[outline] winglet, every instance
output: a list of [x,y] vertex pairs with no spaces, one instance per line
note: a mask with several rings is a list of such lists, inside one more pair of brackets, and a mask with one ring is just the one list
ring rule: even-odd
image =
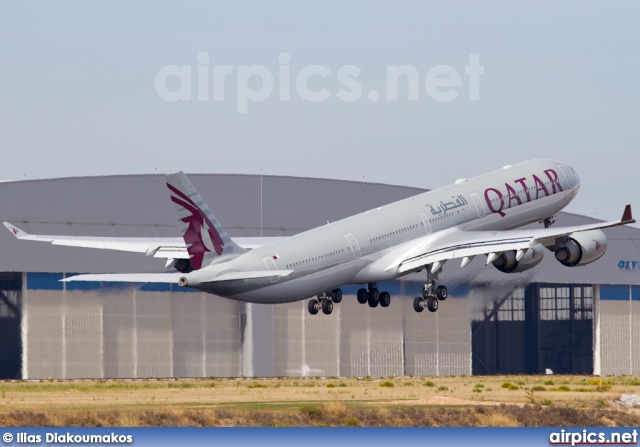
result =
[[630,223],[635,223],[635,221],[632,216],[632,211],[631,206],[632,205],[628,204],[626,206],[622,217],[621,222]]
[[28,233],[11,224],[10,223],[5,221],[4,223],[3,221],[4,226],[17,238],[20,239],[26,236],[28,236]]

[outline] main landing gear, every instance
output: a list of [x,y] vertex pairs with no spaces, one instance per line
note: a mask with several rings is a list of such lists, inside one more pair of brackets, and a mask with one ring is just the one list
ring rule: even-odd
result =
[[445,301],[448,295],[447,287],[441,285],[436,287],[437,272],[432,272],[432,268],[429,264],[427,267],[427,280],[423,287],[422,296],[414,299],[413,305],[415,312],[421,312],[426,308],[431,312],[436,312],[439,306],[439,301]]
[[555,215],[544,219],[543,221],[544,225],[544,228],[548,228],[553,225],[556,221],[556,217]]
[[335,289],[330,292],[326,292],[322,294],[318,295],[317,299],[311,299],[308,303],[308,310],[311,315],[315,315],[321,310],[325,315],[329,315],[333,312],[334,303],[337,304],[342,301],[342,293],[341,289]]
[[377,307],[379,303],[380,307],[388,307],[390,304],[391,297],[389,293],[385,291],[381,292],[380,293],[375,283],[369,283],[367,289],[362,288],[357,291],[357,299],[360,304],[368,303],[369,307]]

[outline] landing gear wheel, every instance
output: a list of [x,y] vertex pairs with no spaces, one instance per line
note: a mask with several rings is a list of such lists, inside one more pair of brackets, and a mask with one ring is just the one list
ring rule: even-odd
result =
[[336,304],[341,302],[342,300],[342,293],[341,289],[333,289],[331,293],[331,300]]
[[448,291],[446,287],[444,286],[438,286],[436,290],[436,296],[438,300],[445,301],[448,296]]
[[381,292],[379,296],[379,302],[381,307],[387,307],[391,304],[390,303],[391,298],[389,293],[387,292]]
[[317,307],[319,303],[318,300],[314,299],[313,299],[309,301],[308,306],[308,310],[311,315],[316,315],[318,312],[318,307]]
[[423,303],[423,298],[419,297],[415,297],[413,303],[413,307],[416,312],[421,312],[424,310]]
[[333,303],[331,300],[327,299],[326,299],[322,301],[322,310],[325,315],[329,315],[332,313],[333,307]]
[[437,298],[434,296],[432,296],[427,299],[427,307],[430,312],[434,312],[437,311],[439,303]]
[[368,299],[368,303],[369,307],[377,307],[379,303],[379,293],[377,288],[373,289],[367,293]]
[[357,292],[357,299],[358,303],[363,304],[365,304],[367,301],[367,290],[363,288],[359,288]]

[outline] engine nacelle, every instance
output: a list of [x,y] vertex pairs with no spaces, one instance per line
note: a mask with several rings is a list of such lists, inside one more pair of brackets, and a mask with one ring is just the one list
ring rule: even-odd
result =
[[607,247],[607,240],[605,234],[600,230],[591,230],[582,232],[572,233],[569,237],[568,241],[555,250],[555,256],[558,261],[566,266],[583,266],[595,261],[605,254]]
[[507,251],[503,253],[494,261],[492,263],[498,270],[504,273],[514,273],[528,270],[536,266],[542,261],[544,254],[544,247],[538,244],[528,249],[523,257],[519,261],[516,259],[517,251]]
[[188,273],[194,270],[191,264],[189,259],[177,259],[174,265],[175,269],[182,273]]

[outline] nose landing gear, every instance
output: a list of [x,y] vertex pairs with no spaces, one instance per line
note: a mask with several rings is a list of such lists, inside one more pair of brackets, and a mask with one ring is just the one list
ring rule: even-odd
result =
[[448,296],[448,291],[446,287],[442,285],[436,287],[437,272],[432,272],[431,264],[426,266],[427,276],[427,280],[423,286],[422,297],[415,297],[413,304],[414,310],[417,312],[422,312],[426,308],[431,312],[436,312],[439,306],[439,301],[444,301]]
[[439,304],[439,300],[434,296],[430,296],[426,298],[418,297],[414,298],[413,307],[416,312],[422,312],[426,308],[431,312],[435,312],[438,308]]

